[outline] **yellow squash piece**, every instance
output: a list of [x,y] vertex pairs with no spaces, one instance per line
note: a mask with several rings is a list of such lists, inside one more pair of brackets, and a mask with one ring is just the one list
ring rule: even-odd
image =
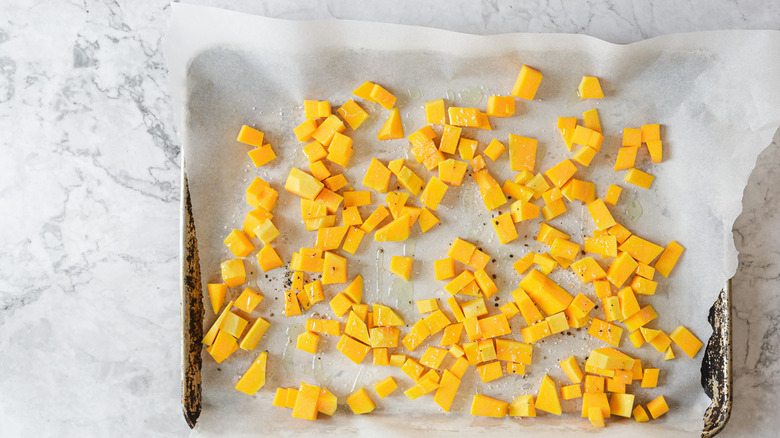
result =
[[351,129],[355,130],[368,118],[369,114],[353,100],[349,99],[343,106],[338,109],[338,113],[349,125]]
[[535,166],[536,153],[538,141],[535,139],[512,134],[510,134],[509,141],[509,157],[511,170],[516,171],[533,171]]
[[565,290],[552,280],[537,270],[533,270],[520,281],[519,285],[528,295],[548,316],[563,311],[569,305],[574,298]]
[[363,185],[380,193],[386,193],[388,189],[389,184],[392,173],[385,165],[375,158],[372,158],[365,176],[363,180]]
[[548,375],[545,375],[542,380],[541,386],[535,403],[535,409],[540,410],[560,416],[562,412],[560,401],[555,383]]
[[227,290],[228,285],[224,284],[220,284],[208,283],[207,288],[210,300],[214,314],[217,314],[222,306]]
[[473,396],[470,412],[471,415],[488,417],[501,418],[507,415],[509,404],[500,400],[496,399],[481,394],[477,394]]
[[676,264],[684,249],[681,245],[674,241],[671,241],[663,251],[654,265],[656,271],[665,277],[668,277],[671,271]]
[[379,229],[375,232],[374,237],[375,241],[404,241],[410,236],[411,226],[412,224],[410,215],[406,214]]
[[426,122],[430,124],[446,125],[445,114],[445,104],[443,99],[439,98],[425,103]]
[[602,89],[599,82],[598,78],[593,76],[583,76],[580,83],[578,87],[578,94],[582,99],[603,98],[604,96]]
[[682,326],[678,326],[669,336],[676,345],[685,352],[688,356],[692,358],[696,355],[703,345],[701,341],[686,328]]
[[413,263],[413,258],[409,257],[393,256],[391,262],[391,267],[390,269],[393,274],[397,275],[407,281],[411,278]]
[[237,141],[256,147],[261,147],[263,144],[264,136],[263,132],[251,127],[247,125],[243,125],[237,137]]
[[229,287],[235,287],[244,284],[246,276],[243,260],[239,259],[230,259],[220,263],[222,278],[225,284]]
[[658,418],[667,412],[668,412],[669,408],[662,394],[655,399],[647,403],[647,409],[650,414],[654,419]]
[[646,189],[649,189],[653,181],[654,176],[635,168],[630,168],[627,172],[624,178],[624,181]]
[[323,183],[319,181],[311,175],[296,168],[292,168],[285,184],[285,189],[289,192],[297,195],[305,199],[314,200],[324,187]]
[[404,138],[404,133],[403,126],[398,108],[393,108],[386,121],[380,129],[377,135],[378,140],[400,139]]
[[510,94],[515,97],[527,100],[532,100],[537,92],[543,76],[540,72],[525,65],[523,65],[517,77],[516,81]]
[[368,394],[364,388],[360,388],[360,389],[354,392],[347,397],[347,403],[353,412],[358,415],[363,414],[369,413],[375,409],[375,405]]
[[255,394],[258,390],[264,386],[266,378],[267,351],[262,351],[255,359],[239,380],[234,388],[249,395]]

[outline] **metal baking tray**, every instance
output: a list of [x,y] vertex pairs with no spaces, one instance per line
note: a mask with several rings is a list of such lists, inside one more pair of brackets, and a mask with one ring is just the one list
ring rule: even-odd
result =
[[[182,269],[181,279],[182,363],[182,408],[185,419],[191,428],[195,426],[202,409],[201,398],[202,384],[201,386],[202,346],[204,309],[200,267],[192,208],[186,173],[182,171],[181,255]],[[729,419],[733,400],[732,363],[731,280],[728,280],[720,293],[719,297],[710,309],[708,320],[713,329],[713,334],[707,343],[701,368],[701,385],[712,401],[703,418],[704,424],[701,436],[707,438],[717,435],[724,427]]]

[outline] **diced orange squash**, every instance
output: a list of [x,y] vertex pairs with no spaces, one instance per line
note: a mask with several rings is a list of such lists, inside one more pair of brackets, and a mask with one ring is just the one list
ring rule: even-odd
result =
[[246,276],[243,260],[241,259],[231,259],[221,262],[220,266],[223,282],[229,287],[235,287],[244,284]]
[[615,171],[630,169],[634,167],[638,150],[638,147],[621,147],[618,152],[618,153],[614,167]]
[[254,395],[258,390],[264,386],[266,378],[267,351],[263,351],[254,359],[252,363],[239,380],[234,388],[249,395]]
[[580,83],[578,87],[578,95],[583,99],[603,98],[604,96],[600,83],[598,78],[593,76],[583,76]]
[[390,110],[394,107],[397,98],[388,91],[379,85],[374,83],[368,93],[369,100],[370,100],[383,106],[385,109]]
[[402,278],[407,281],[411,278],[413,263],[413,258],[409,257],[393,256],[391,260],[391,264],[390,271],[394,274]]
[[554,314],[564,310],[571,302],[573,298],[569,293],[552,280],[537,270],[533,270],[520,281],[519,285],[538,306],[548,315]]
[[333,336],[338,336],[341,334],[340,329],[340,324],[337,320],[317,319],[310,319],[312,318],[306,320],[306,330],[311,332],[330,335]]
[[392,173],[385,165],[375,158],[372,158],[363,181],[363,185],[380,193],[386,193],[388,189],[389,184]]
[[363,230],[355,227],[349,227],[349,230],[342,246],[342,249],[346,252],[354,255],[365,233]]
[[307,157],[310,164],[321,160],[327,157],[327,149],[319,142],[315,140],[303,148],[303,151]]
[[617,224],[602,199],[600,197],[587,205],[588,210],[594,222],[599,230],[605,230]]
[[373,385],[375,390],[379,396],[379,397],[383,399],[397,389],[397,384],[395,380],[392,376],[389,376]]
[[403,124],[402,123],[400,113],[397,108],[393,108],[387,119],[379,131],[377,135],[378,140],[382,140],[399,139],[404,138]]
[[633,279],[630,285],[631,288],[635,293],[643,295],[654,295],[657,285],[657,283],[651,280],[641,277],[637,275]]
[[266,210],[266,209],[262,207],[258,207],[253,210],[247,213],[243,222],[242,229],[244,232],[250,239],[255,237],[253,230],[258,225],[267,218],[273,218],[273,215]]
[[642,134],[640,129],[634,128],[624,128],[623,133],[622,146],[627,147],[640,147],[642,142]]
[[405,325],[403,321],[390,307],[383,305],[377,304],[373,304],[374,325],[382,327],[383,326],[389,327],[392,326],[398,326]]
[[322,284],[328,284],[343,283],[347,281],[347,262],[346,258],[337,255],[327,250],[324,255],[324,262],[322,276]]
[[535,409],[540,410],[560,416],[562,412],[557,389],[554,381],[547,375],[545,375],[542,380],[541,386],[535,402]]
[[655,368],[646,368],[643,373],[640,386],[643,388],[655,388],[657,385],[660,370]]
[[445,104],[443,99],[439,98],[425,103],[426,122],[430,124],[446,125],[445,114]]
[[654,267],[656,271],[665,277],[668,277],[671,271],[684,251],[684,248],[675,241],[671,241],[663,251],[656,261]]
[[[335,137],[336,134],[339,134],[345,130],[345,124],[335,115],[331,114],[321,123],[311,135],[311,137],[323,144],[325,146],[331,145],[332,141]],[[309,139],[300,140],[301,142]]]
[[543,317],[531,298],[526,293],[521,287],[512,291],[512,296],[518,307],[527,325],[531,325],[538,322],[542,321]]
[[585,375],[584,386],[584,393],[604,393],[605,378],[602,376],[591,375]]
[[654,176],[635,168],[630,168],[627,172],[624,178],[624,181],[646,189],[650,189],[649,188],[653,182]]
[[656,318],[657,318],[658,314],[651,305],[647,305],[641,309],[641,310],[630,317],[625,319],[624,322],[628,331],[632,332],[638,329]]
[[308,100],[304,100],[304,112],[307,119],[325,118],[331,114],[331,108],[330,103],[326,101]]
[[582,249],[587,253],[594,253],[599,255],[603,258],[613,257],[617,257],[617,240],[614,236],[606,235],[607,236],[592,237],[586,238]]
[[467,263],[476,250],[476,247],[472,244],[460,238],[456,238],[451,245],[447,253],[448,257],[463,263]]
[[405,214],[379,229],[375,232],[374,237],[375,241],[403,241],[409,238],[411,228],[411,223],[409,214]]
[[486,114],[482,113],[476,108],[454,107],[449,107],[447,111],[449,119],[450,125],[464,127],[471,127],[483,129],[491,129]]
[[261,147],[263,144],[264,136],[263,132],[251,127],[243,124],[237,137],[237,141],[256,147]]
[[607,271],[607,279],[615,286],[619,288],[624,284],[627,279],[631,276],[638,265],[636,261],[626,252],[622,252],[612,262]]
[[445,370],[442,374],[439,386],[438,387],[434,396],[434,402],[446,412],[449,412],[450,409],[461,381],[454,373]]
[[[545,174],[556,187],[561,187],[573,176],[576,171],[576,167],[569,159],[565,159],[554,166],[543,173]],[[531,168],[526,170],[532,170]]]
[[655,141],[647,141],[647,147],[649,152],[653,163],[661,163],[663,160],[663,149],[662,142],[659,140]]
[[460,186],[466,173],[468,166],[466,162],[454,160],[455,159],[449,159],[443,161],[438,164],[439,179],[444,182],[452,186]]
[[570,267],[575,274],[581,279],[584,284],[595,280],[599,280],[607,277],[607,274],[595,260],[591,257],[583,257],[570,265]]
[[562,386],[560,390],[561,394],[561,398],[564,400],[569,400],[582,397],[582,393],[581,386],[577,384]]
[[255,166],[255,167],[259,167],[263,166],[271,161],[276,158],[276,154],[270,144],[267,144],[248,151],[248,155]]
[[655,399],[647,403],[647,409],[651,416],[656,419],[668,412],[669,408],[662,394]]
[[270,326],[270,323],[263,319],[258,317],[252,324],[244,336],[239,345],[240,348],[244,350],[250,350],[255,348],[267,330]]
[[317,354],[317,348],[319,340],[319,336],[317,334],[310,332],[306,331],[299,335],[297,339],[296,349],[307,352],[313,354]]
[[235,301],[234,304],[235,307],[247,313],[251,313],[262,300],[263,296],[253,289],[249,287],[246,287]]
[[256,237],[265,245],[267,245],[277,237],[281,234],[270,219],[265,219],[253,230]]
[[648,265],[663,251],[663,247],[654,244],[633,234],[619,246],[618,249],[627,253],[634,259],[640,262]]
[[374,410],[376,406],[370,398],[367,392],[364,388],[360,388],[360,389],[354,392],[347,397],[347,403],[354,414],[359,415],[369,413]]
[[443,129],[439,147],[439,151],[446,153],[453,154],[456,152],[460,139],[462,128],[460,127],[449,125],[445,125]]
[[678,326],[669,336],[676,345],[685,352],[688,356],[692,358],[696,355],[703,345],[701,341],[686,328],[682,326]]
[[347,207],[359,206],[363,206],[371,204],[371,195],[369,191],[348,191],[344,193],[344,206]]
[[342,335],[338,343],[336,348],[356,364],[360,364],[366,355],[370,352],[371,348],[368,346],[346,335]]
[[342,219],[345,226],[353,226],[362,225],[363,221],[357,206],[353,206],[342,209]]
[[560,366],[563,370],[572,383],[577,385],[581,383],[583,379],[583,373],[576,361],[575,356],[571,356],[566,359],[560,362]]
[[425,233],[431,229],[434,226],[440,222],[438,218],[429,210],[427,208],[423,208],[420,212],[419,220],[418,220],[422,232]]
[[476,140],[461,137],[458,144],[458,153],[461,159],[468,161],[474,158],[477,149],[478,143]]
[[511,170],[516,171],[523,171],[521,170],[533,171],[535,166],[535,162],[537,146],[538,141],[535,139],[512,134],[510,134],[509,141],[509,157]]
[[540,84],[543,76],[540,72],[525,65],[523,65],[518,75],[512,90],[511,95],[525,100],[533,100]]
[[493,117],[509,117],[513,115],[515,111],[515,100],[513,96],[504,96],[492,95],[488,97],[487,108],[486,115]]
[[[609,344],[619,348],[623,330],[621,327],[599,319],[593,318],[588,330],[588,334]],[[629,332],[633,330],[629,330]]]
[[434,274],[435,280],[442,280],[451,278],[454,276],[455,270],[454,259],[447,257],[447,258],[434,261]]
[[[360,226],[359,229],[361,232],[366,233],[373,231],[382,221],[390,215],[389,211],[383,205],[379,205]],[[362,238],[362,234],[360,237]]]
[[314,119],[307,119],[296,127],[294,129],[294,133],[297,139],[302,142],[311,139],[314,134],[318,128],[318,122]]
[[641,405],[637,404],[633,410],[632,412],[635,419],[638,423],[648,422],[650,419],[647,413],[647,412]]
[[551,333],[549,326],[548,320],[542,320],[542,321],[529,326],[525,327],[520,330],[521,335],[524,343],[530,344],[550,335]]
[[338,112],[341,116],[349,125],[351,129],[355,130],[368,118],[369,114],[353,100],[349,99],[345,104],[338,109]]
[[511,332],[507,318],[504,314],[498,314],[490,317],[483,318],[479,320],[479,328],[480,332],[484,338],[491,338],[508,334]]
[[210,300],[214,314],[217,314],[222,306],[227,290],[228,285],[224,284],[220,284],[208,283],[207,288]]
[[660,124],[648,124],[641,126],[641,142],[646,143],[653,141],[661,141],[660,132]]
[[285,188],[287,191],[309,200],[314,200],[324,187],[324,184],[311,175],[296,168],[292,168],[285,184]]
[[604,199],[604,203],[615,206],[617,203],[620,195],[622,191],[621,187],[610,183],[607,194]]
[[471,415],[499,418],[506,416],[509,404],[500,400],[496,399],[481,394],[477,394],[473,396],[470,412]]
[[501,244],[505,244],[517,238],[518,235],[510,212],[506,212],[490,220]]
[[485,363],[476,367],[477,374],[479,375],[482,382],[485,383],[492,381],[503,376],[503,373],[500,362],[496,361]]
[[495,351],[497,360],[523,364],[531,364],[532,358],[532,346],[528,344],[507,339],[497,338],[495,340]]

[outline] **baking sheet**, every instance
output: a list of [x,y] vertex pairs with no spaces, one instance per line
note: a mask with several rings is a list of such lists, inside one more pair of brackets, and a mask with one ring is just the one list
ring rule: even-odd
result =
[[[221,240],[233,227],[239,227],[247,210],[242,191],[255,175],[274,183],[280,194],[274,221],[280,230],[290,230],[273,244],[286,261],[297,247],[314,245],[314,234],[303,231],[297,199],[281,189],[290,164],[304,168],[306,160],[290,130],[302,121],[302,99],[328,99],[335,108],[350,97],[350,91],[365,80],[379,82],[397,95],[407,134],[424,125],[423,102],[443,96],[450,105],[473,106],[474,94],[507,94],[522,63],[534,66],[546,75],[535,101],[520,103],[515,118],[493,121],[493,132],[469,132],[484,145],[494,137],[505,141],[510,133],[538,138],[543,155],[536,163],[543,170],[569,156],[554,125],[558,116],[579,116],[587,109],[598,107],[606,140],[590,169],[578,170],[579,177],[597,182],[597,194],[602,197],[609,182],[625,186],[620,205],[612,210],[617,220],[642,237],[663,245],[674,238],[688,249],[671,279],[660,281],[658,294],[642,301],[653,305],[662,316],[650,325],[668,332],[683,323],[703,340],[710,336],[707,311],[737,266],[730,228],[740,211],[742,191],[759,152],[768,145],[778,125],[780,96],[777,32],[714,32],[664,37],[621,47],[583,36],[525,34],[482,37],[421,28],[351,22],[291,22],[176,4],[166,47],[179,132],[184,148],[184,169],[189,178],[204,283],[219,280],[218,262],[230,256]],[[297,386],[301,380],[330,387],[342,399],[356,386],[367,386],[388,375],[402,376],[397,368],[354,365],[333,349],[337,340],[325,338],[317,358],[295,350],[291,342],[303,329],[304,318],[280,318],[285,270],[261,274],[251,256],[249,284],[258,286],[266,297],[257,314],[274,322],[259,349],[269,349],[270,374],[266,386],[252,399],[231,388],[257,352],[239,352],[219,366],[206,356],[202,373],[204,410],[194,433],[340,433],[348,431],[384,431],[389,435],[420,429],[432,434],[489,429],[491,433],[575,434],[591,427],[571,413],[560,418],[545,414],[534,420],[473,418],[467,414],[471,395],[478,392],[510,401],[517,395],[536,391],[546,370],[558,383],[566,380],[555,364],[573,352],[583,359],[589,349],[601,345],[582,332],[549,338],[534,349],[534,363],[525,377],[509,376],[488,384],[465,378],[451,414],[445,415],[427,398],[409,402],[402,394],[380,401],[371,416],[355,417],[346,411],[315,425],[290,419],[288,411],[269,407],[276,386]],[[385,303],[400,309],[408,323],[419,318],[409,301],[447,295],[432,279],[432,265],[456,236],[471,240],[497,260],[487,269],[498,276],[499,304],[505,303],[519,278],[510,264],[529,250],[545,249],[533,240],[539,223],[519,225],[520,240],[499,246],[490,227],[475,184],[470,180],[460,189],[450,189],[437,213],[443,224],[435,230],[400,244],[379,244],[365,239],[357,258],[350,258],[350,278],[360,272],[366,279],[364,301]],[[632,420],[613,421],[607,433],[647,433],[661,427],[665,433],[699,434],[708,400],[699,383],[700,356],[666,362],[648,345],[637,351],[624,339],[623,349],[664,370],[660,388],[634,391],[642,404],[663,393],[673,409],[660,420],[636,428]],[[639,167],[657,176],[651,191],[632,188],[611,171],[623,127],[662,123],[666,162],[655,166],[642,156]],[[376,142],[375,134],[388,114],[382,107],[365,104],[372,117],[354,134],[356,154],[346,175],[358,190],[369,158],[410,158],[406,140]],[[238,129],[244,122],[263,130],[280,158],[257,171],[246,158],[246,147],[234,141]],[[579,241],[592,227],[584,209],[571,203],[566,218],[551,221]],[[581,102],[575,88],[584,73],[601,77],[607,99]],[[415,256],[415,282],[405,283],[387,272],[391,255]],[[592,291],[559,269],[551,276],[573,294]],[[499,181],[512,177],[504,158],[487,166]],[[326,302],[309,310],[330,315]],[[578,402],[564,402],[564,411],[577,411]],[[206,327],[215,319],[207,304]],[[429,175],[422,167],[410,165],[419,175]],[[523,326],[520,318],[513,319],[513,330]],[[342,287],[329,287],[328,298]],[[403,376],[401,389],[410,386]],[[486,96],[477,105],[484,109]]]

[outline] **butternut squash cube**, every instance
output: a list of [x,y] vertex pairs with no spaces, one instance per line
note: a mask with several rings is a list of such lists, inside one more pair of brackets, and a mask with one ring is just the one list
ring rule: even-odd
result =
[[691,358],[694,358],[703,345],[701,341],[686,328],[682,326],[678,326],[669,336],[676,345]]
[[662,142],[659,140],[655,141],[647,141],[647,147],[649,152],[653,163],[661,163],[663,160],[663,149]]
[[249,395],[254,395],[258,390],[264,386],[266,374],[267,351],[262,351],[255,359],[239,380],[234,388]]
[[632,412],[635,419],[638,423],[648,422],[650,419],[646,411],[642,406],[637,404],[638,405],[634,408]]
[[397,389],[397,384],[395,380],[392,376],[388,376],[388,377],[374,384],[374,388],[378,395],[383,399]]
[[468,164],[464,162],[451,159],[442,161],[438,166],[439,176],[440,180],[450,185],[459,187],[461,185],[467,170]]
[[583,99],[596,99],[603,98],[604,96],[600,83],[598,78],[593,76],[583,76],[580,83],[578,87],[578,95]]
[[311,139],[314,134],[318,128],[318,122],[314,119],[307,119],[296,127],[293,131],[297,139],[302,142]]
[[457,376],[451,372],[445,370],[442,375],[439,385],[434,396],[434,402],[446,412],[449,412],[455,396],[461,382]]
[[621,147],[618,152],[618,153],[614,167],[615,172],[616,171],[633,168],[635,164],[636,157],[639,147]]
[[398,108],[393,108],[390,114],[385,122],[378,132],[377,136],[378,140],[400,139],[404,138],[404,132],[401,117]]
[[569,400],[582,397],[582,393],[581,388],[579,384],[572,384],[574,385],[561,386],[561,398],[564,400]]
[[672,240],[663,251],[654,265],[656,271],[665,277],[668,277],[671,271],[676,264],[684,249],[680,244]]
[[653,368],[645,368],[641,382],[641,388],[653,388],[657,386],[658,379],[660,370]]
[[622,146],[627,147],[640,147],[642,142],[642,132],[640,129],[632,128],[624,128],[623,133]]
[[617,224],[602,199],[600,197],[587,205],[588,210],[594,222],[599,230],[605,230]]
[[535,139],[512,134],[510,134],[509,141],[509,157],[511,170],[516,171],[534,171],[536,154],[538,141]]
[[277,157],[270,144],[267,144],[262,146],[255,148],[249,151],[248,154],[255,167],[259,167],[263,166],[271,161]]
[[325,251],[322,280],[322,284],[328,284],[343,283],[347,281],[347,262],[346,258],[337,255],[329,251]]
[[442,131],[442,136],[440,142],[439,151],[444,153],[453,154],[456,152],[460,139],[462,128],[457,126],[449,125],[445,125]]
[[426,122],[430,124],[446,125],[445,114],[445,105],[443,99],[439,98],[425,103]]
[[626,252],[622,252],[612,262],[607,271],[607,279],[616,287],[620,288],[630,276],[631,276],[638,265],[636,261]]
[[541,386],[535,403],[535,409],[540,410],[560,416],[562,412],[557,388],[554,381],[547,375],[545,375],[542,380]]
[[617,203],[620,195],[622,191],[622,187],[612,184],[610,184],[607,194],[604,199],[604,203],[615,206]]
[[255,147],[261,147],[263,144],[264,136],[263,132],[251,127],[247,125],[243,125],[237,137],[237,141]]
[[230,334],[225,330],[219,330],[213,343],[207,350],[217,363],[221,363],[234,352],[239,348],[235,337]]
[[404,325],[403,321],[390,307],[378,304],[373,304],[374,325],[382,327],[385,326],[389,327],[392,326],[399,326]]
[[481,394],[477,394],[473,396],[470,412],[471,415],[480,416],[499,418],[506,416],[509,404],[505,402]]
[[244,284],[246,276],[244,267],[243,260],[239,259],[230,259],[222,262],[220,266],[223,280],[228,287],[235,287]]
[[363,181],[363,185],[380,193],[386,193],[388,189],[389,184],[392,173],[385,165],[375,158],[372,158]]
[[311,175],[296,168],[292,168],[285,184],[285,189],[289,192],[297,195],[305,199],[314,200],[324,187],[324,184]]
[[355,130],[368,118],[369,114],[353,100],[350,99],[338,109],[338,112],[347,123],[351,129]]
[[649,188],[653,182],[654,176],[635,168],[630,168],[627,172],[624,178],[624,181],[646,189],[650,189]]
[[382,105],[385,109],[389,110],[393,109],[397,98],[388,91],[378,84],[374,84],[369,93],[371,100]]
[[621,327],[599,319],[593,318],[588,330],[588,334],[607,343],[615,347],[619,347],[623,331]]
[[254,249],[254,246],[245,233],[240,230],[235,229],[225,238],[224,242],[230,251],[237,257],[245,257],[251,253]]
[[341,336],[336,348],[356,364],[360,364],[372,348],[350,337],[345,334]]
[[559,363],[564,372],[573,384],[579,385],[583,379],[583,373],[577,362],[575,356],[571,356],[564,360]]
[[590,407],[587,411],[587,416],[591,424],[595,427],[605,427],[604,417],[602,409],[598,407]]
[[543,76],[540,72],[524,65],[521,68],[511,93],[512,96],[526,100],[533,100],[540,84]]
[[647,403],[647,409],[654,419],[658,418],[667,412],[668,412],[669,408],[662,394],[655,399]]
[[214,314],[217,314],[222,306],[227,290],[228,285],[224,284],[220,284],[208,283],[207,288],[210,300]]
[[521,335],[524,343],[531,344],[551,334],[549,326],[547,320],[542,320],[542,321],[529,326],[525,327],[520,330]]
[[331,144],[328,149],[328,154],[327,159],[330,161],[343,167],[349,167],[349,162],[353,154],[352,139],[344,135],[337,132],[332,138]]
[[350,254],[354,255],[357,250],[362,239],[365,233],[362,229],[350,226],[349,229],[342,245],[342,249],[346,252]]
[[369,413],[375,409],[375,405],[364,388],[360,388],[360,389],[354,392],[347,397],[347,403],[353,412],[358,415]]
[[276,251],[269,245],[265,245],[257,254],[258,263],[263,272],[267,272],[276,268],[284,266],[284,263],[281,259]]
[[317,334],[310,332],[306,331],[299,335],[297,339],[296,349],[307,352],[313,354],[317,354],[317,348],[319,340],[319,336]]
[[394,274],[402,278],[407,282],[411,278],[413,263],[413,258],[409,257],[393,256],[391,262],[390,271]]
[[535,407],[535,403],[532,394],[525,394],[517,397],[509,406],[509,410],[508,415],[515,417],[536,417]]
[[411,226],[410,214],[405,214],[379,229],[375,232],[374,237],[375,241],[404,241],[410,236]]
[[247,313],[251,313],[262,300],[263,296],[253,289],[249,287],[246,287],[235,301],[234,304],[235,307]]
[[584,126],[597,132],[602,133],[602,131],[597,109],[593,108],[593,109],[583,112],[583,120]]
[[492,95],[488,97],[487,108],[486,112],[488,116],[501,118],[505,117],[509,117],[513,115],[515,111],[515,99],[511,96],[502,96]]

